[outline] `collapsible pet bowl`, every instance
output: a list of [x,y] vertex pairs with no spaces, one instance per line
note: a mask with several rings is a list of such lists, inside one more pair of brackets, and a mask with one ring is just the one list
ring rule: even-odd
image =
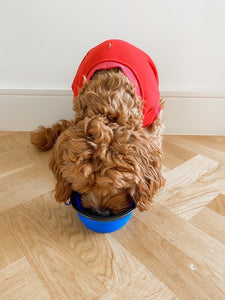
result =
[[95,214],[88,209],[84,208],[81,203],[81,199],[80,194],[76,192],[72,192],[70,199],[70,201],[72,205],[77,212],[78,216],[83,223],[88,228],[95,232],[106,233],[112,232],[117,230],[124,226],[129,220],[132,216],[135,205],[136,204],[132,203],[129,209],[125,212],[121,214],[117,215],[102,216],[102,215]]

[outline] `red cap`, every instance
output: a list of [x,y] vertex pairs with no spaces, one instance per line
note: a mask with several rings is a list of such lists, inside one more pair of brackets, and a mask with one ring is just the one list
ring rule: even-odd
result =
[[144,100],[143,113],[143,127],[148,127],[155,121],[161,109],[159,102],[160,99],[158,75],[155,65],[150,57],[144,52],[138,48],[122,40],[108,40],[91,49],[83,59],[78,69],[72,85],[72,89],[74,93],[74,97],[78,96],[79,89],[83,86],[84,76],[89,81],[95,72],[102,69],[120,68],[124,74],[128,77],[135,87],[135,92],[140,98]]

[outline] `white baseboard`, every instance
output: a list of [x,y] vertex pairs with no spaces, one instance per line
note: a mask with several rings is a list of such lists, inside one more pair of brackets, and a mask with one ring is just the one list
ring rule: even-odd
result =
[[44,125],[48,126],[61,119],[67,119],[69,120],[73,118],[74,114],[72,110],[72,104],[73,96],[72,92],[64,90],[0,90],[0,130],[21,131],[27,131],[35,129],[38,125]]
[[[164,120],[166,129],[164,134],[178,134],[201,135],[225,135],[225,91],[193,91],[189,92],[181,91],[162,91],[161,95],[165,100]],[[73,96],[71,91],[67,90],[0,90],[0,130],[31,130],[35,128],[39,125],[50,125],[60,119],[72,119],[74,115],[72,108],[72,102]]]
[[167,134],[198,135],[225,135],[225,91],[204,91],[206,92],[198,91],[183,92],[175,91],[165,91],[160,94],[165,100],[165,106],[164,119],[166,131],[164,132]]

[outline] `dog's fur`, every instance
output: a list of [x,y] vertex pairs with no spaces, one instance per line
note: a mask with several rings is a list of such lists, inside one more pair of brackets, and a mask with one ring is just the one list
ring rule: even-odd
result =
[[31,133],[31,143],[41,150],[48,150],[55,144],[50,166],[56,178],[55,197],[58,202],[66,202],[73,190],[82,194],[82,202],[83,206],[104,215],[121,213],[130,207],[132,200],[140,210],[146,210],[150,208],[153,196],[164,183],[164,179],[161,172],[162,151],[161,146],[161,131],[162,125],[159,118],[147,129],[142,127],[142,108],[143,102],[136,96],[134,87],[127,77],[118,69],[97,71],[89,82],[85,82],[78,96],[74,98],[73,108],[76,113],[73,121],[62,120],[50,128],[40,127]]

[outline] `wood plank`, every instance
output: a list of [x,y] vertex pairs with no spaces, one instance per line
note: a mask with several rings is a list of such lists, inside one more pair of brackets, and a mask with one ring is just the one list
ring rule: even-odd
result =
[[133,256],[116,241],[111,235],[107,235],[107,239],[109,242],[114,253],[115,257],[114,263],[116,267],[119,278],[118,282],[112,286],[112,287],[107,293],[103,295],[100,299],[113,299],[115,294],[117,299],[160,299],[159,297],[163,297],[162,299],[176,299],[176,297],[172,291],[163,283],[159,281],[157,277],[156,277],[139,261]]
[[[68,245],[64,239],[49,234],[48,228],[36,219],[35,218],[35,210],[33,216],[26,213],[25,206],[21,205],[7,212],[8,219],[11,227],[20,246],[23,250],[28,261],[46,287],[48,286],[52,299],[97,299],[105,290],[104,286],[97,280],[94,273],[89,269],[85,265],[79,257],[74,252],[72,248]],[[17,218],[14,217],[16,213]]]
[[23,152],[27,158],[29,158],[32,162],[33,164],[38,166],[43,165],[47,167],[48,167],[50,159],[52,155],[52,150],[46,151],[48,152],[43,152],[36,149],[35,149],[33,145],[27,145],[27,146],[23,148]]
[[[224,293],[216,286],[211,282],[211,278],[207,278],[207,271],[191,257],[190,257],[184,252],[180,250],[169,241],[161,236],[153,228],[153,230],[148,226],[133,216],[132,219],[126,227],[112,234],[114,238],[120,242],[125,248],[141,262],[160,280],[173,291],[173,293],[182,299],[222,299]],[[198,286],[198,289],[195,289],[194,286]],[[190,267],[194,265],[194,269]],[[188,285],[188,289],[184,288]]]
[[162,170],[163,174],[168,172],[169,170],[170,172],[170,169],[163,165],[162,168]]
[[50,159],[52,151],[42,152],[38,150],[32,145],[30,143],[30,132],[11,132],[5,135],[1,136],[0,137],[0,152],[1,154],[6,153],[11,153],[11,151],[16,150],[16,152],[20,152],[22,156],[23,155],[34,164],[43,164],[47,165]]
[[41,281],[37,276],[25,258],[24,257],[12,264],[6,268],[0,270],[0,294],[1,300],[20,299],[24,299],[29,300],[38,299],[42,300],[43,299],[52,299],[47,289],[43,285]]
[[[118,280],[119,273],[115,269],[114,263],[116,264],[114,252],[106,238],[105,235],[95,233],[87,229],[80,221],[74,209],[58,203],[53,199],[51,194],[47,194],[36,198],[28,202],[23,207],[24,213],[38,223],[45,225],[49,232],[48,234],[56,239],[60,236],[62,239],[61,243],[67,243],[73,250],[74,254],[78,256],[85,264],[88,268],[93,271],[100,282],[108,288],[115,284]],[[108,258],[102,261],[102,257],[106,257]]]
[[[117,285],[101,297],[100,296],[99,300],[112,300],[119,299],[128,300],[132,299],[139,300],[145,299],[152,300],[178,300],[180,299],[171,292],[168,292],[168,290],[160,289],[160,287],[157,287],[157,291],[155,291],[156,287],[154,286],[153,285],[151,279],[147,278],[145,280],[141,281],[135,276],[134,278],[135,282],[128,285],[128,287],[126,286]],[[149,291],[152,287],[153,291],[149,292]]]
[[222,216],[207,208],[203,208],[199,213],[190,220],[190,223],[194,225],[196,227],[207,233],[211,236],[219,241],[224,244],[225,244],[225,218]]
[[15,131],[0,131],[0,138],[11,135],[14,135],[15,133]]
[[175,168],[168,173],[166,177],[167,183],[167,185],[172,186],[177,185],[177,180],[179,180],[179,185],[182,187],[194,182],[206,176],[211,173],[218,168],[219,164],[218,162],[207,158],[201,155],[196,155],[195,157],[187,161],[181,165]]
[[216,198],[211,201],[207,206],[208,208],[222,215],[223,216],[225,216],[225,195],[221,194],[219,194]]
[[16,240],[10,227],[9,226],[8,220],[5,214],[1,214],[0,217],[0,265],[0,269],[2,269],[18,260],[24,256]]
[[203,156],[207,157],[220,163],[224,164],[225,160],[225,154],[224,147],[220,150],[211,148],[211,144],[207,143],[207,145],[203,145],[200,141],[201,141],[201,137],[197,136],[183,136],[172,135],[168,136],[170,143],[171,143],[176,146],[180,146],[183,150],[184,151],[192,149],[191,150],[191,151],[197,154],[201,154]]
[[220,152],[224,152],[225,150],[225,138],[221,136],[220,137],[216,136],[185,136],[186,139],[199,144],[206,147]]
[[201,230],[200,230],[188,222],[187,222],[166,208],[156,202],[153,209],[147,213],[137,215],[138,219],[145,224],[149,231],[153,230],[155,232],[172,244],[177,249],[178,249],[187,255],[190,259],[189,267],[192,268],[195,272],[200,268],[206,277],[204,281],[208,282],[208,286],[206,289],[210,288],[210,284],[213,283],[214,287],[211,287],[217,297],[211,299],[223,299],[221,292],[224,291],[225,277],[225,259],[224,261],[225,246],[221,243]]
[[19,172],[25,169],[30,168],[33,166],[32,162],[28,159],[27,159],[25,155],[19,151],[15,150],[11,150],[6,153],[0,154],[0,178],[6,176],[10,175],[14,173]]
[[[168,182],[155,197],[154,207],[149,212],[141,213],[136,210],[130,221],[120,230],[111,234],[98,234],[87,229],[79,220],[73,208],[57,203],[53,198],[52,191],[56,182],[47,165],[52,151],[45,153],[37,151],[29,142],[29,132],[0,132],[0,213],[0,299],[106,299],[188,299],[225,299],[225,247],[224,243],[225,191],[225,137],[164,136],[164,162],[163,171]],[[28,279],[32,284],[27,284]]]
[[208,204],[212,199],[216,197],[219,192],[225,192],[225,183],[224,172],[225,168],[220,166],[217,162],[200,155],[198,155],[187,161],[180,166],[173,169],[165,174],[166,180],[166,186],[158,192],[155,198],[155,201],[163,205],[182,217],[187,220],[191,219],[194,215],[200,211],[202,207]]
[[192,158],[196,155],[196,153],[186,149],[186,151],[181,151],[183,150],[180,146],[170,143],[166,137],[164,137],[163,140],[163,153],[164,151],[163,159],[163,163],[167,168],[172,169],[180,165],[186,161]]
[[225,193],[225,178],[224,176],[225,170],[224,166],[220,166],[219,168],[213,171],[207,172],[209,174],[204,174],[201,176],[194,182],[186,186],[182,189],[178,188],[179,189],[175,191],[174,198],[175,199],[169,198],[164,202],[164,206],[168,208],[172,211],[186,220],[189,220],[201,210],[205,206],[209,203],[220,193]]
[[45,167],[40,166],[38,167],[34,166],[30,168],[26,168],[22,170],[17,172],[13,172],[4,177],[0,178],[0,212],[3,212],[21,203],[23,203],[33,198],[46,193],[53,190],[55,185],[55,181],[52,174],[46,165]]
[[1,132],[0,139],[0,153],[5,153],[3,152],[11,151],[17,149],[21,149],[23,148],[28,144],[30,132]]
[[[131,291],[136,291],[137,294],[146,293],[149,297],[152,295],[166,295],[175,299],[175,295],[161,282],[155,277],[150,272],[116,241],[108,235],[97,234],[90,231],[82,225],[72,207],[67,207],[58,203],[52,199],[45,195],[26,203],[26,208],[23,204],[24,213],[29,216],[34,220],[39,223],[45,224],[49,231],[50,236],[55,236],[56,240],[60,235],[64,237],[72,249],[73,247],[74,254],[81,258],[87,268],[93,271],[98,279],[106,288],[111,290],[112,287],[117,286],[119,291],[120,289],[124,290],[125,286],[131,286]],[[142,283],[145,287],[145,293],[142,289]],[[107,260],[102,260],[102,257],[107,257]],[[105,294],[108,298],[110,291]],[[138,283],[135,285],[135,280]]]
[[156,277],[139,261],[126,250],[113,238],[108,234],[107,238],[112,246],[116,259],[117,265],[119,261],[119,268],[118,270],[121,275],[120,280],[115,284],[99,299],[103,300],[114,299],[155,299],[153,300],[162,299],[178,299],[172,291],[168,289],[168,287]]

